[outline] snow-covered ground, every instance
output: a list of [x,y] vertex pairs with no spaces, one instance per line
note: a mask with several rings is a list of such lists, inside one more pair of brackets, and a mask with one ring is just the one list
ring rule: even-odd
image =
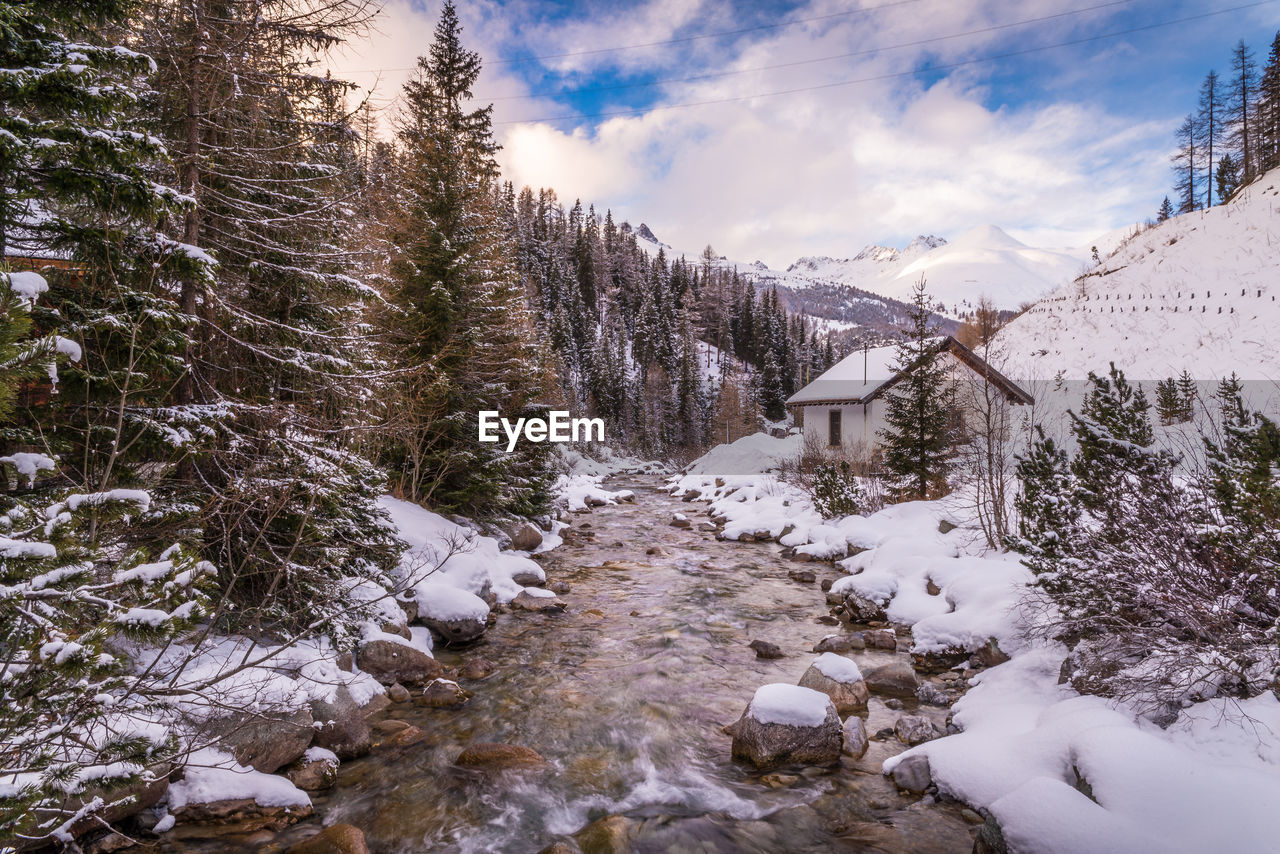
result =
[[1083,379],[1089,371],[1104,372],[1111,359],[1132,378],[1144,380],[1175,376],[1185,369],[1199,380],[1218,380],[1235,372],[1244,380],[1280,381],[1280,353],[1275,346],[1275,331],[1280,324],[1280,170],[1272,170],[1228,204],[1176,216],[1132,238],[1081,279],[1063,285],[1005,327],[995,339],[1005,373],[1016,379],[1049,379],[1061,373],[1067,379]]
[[[991,298],[997,308],[1014,310],[1053,291],[1093,266],[1092,253],[1095,246],[1102,257],[1107,255],[1136,229],[1132,226],[1105,232],[1085,246],[1065,248],[1041,248],[1025,244],[994,224],[976,226],[950,241],[933,235],[920,235],[903,248],[870,244],[851,257],[808,256],[798,259],[784,271],[771,269],[760,261],[748,263],[720,258],[718,265],[735,267],[754,277],[764,288],[774,284],[798,291],[822,283],[853,287],[909,303],[915,282],[923,275],[927,279],[929,293],[949,314],[959,315],[975,307],[980,296]],[[671,256],[671,246],[641,237],[641,243],[652,251],[662,247]],[[699,253],[685,253],[691,260]]]
[[[1027,639],[1020,627],[1032,575],[1012,555],[991,552],[968,523],[964,499],[895,504],[870,515],[823,521],[802,491],[770,474],[717,474],[715,460],[733,456],[719,447],[671,481],[673,492],[694,491],[727,521],[723,536],[781,536],[780,542],[820,559],[858,552],[837,562],[848,574],[831,589],[858,593],[883,605],[892,620],[912,626],[915,652],[976,651],[994,639],[1011,660],[980,672],[954,707],[954,721],[963,731],[918,746],[884,763],[886,774],[909,755],[927,755],[935,784],[947,794],[996,816],[1011,851],[1041,854],[1156,851],[1179,852],[1273,850],[1280,833],[1280,701],[1271,692],[1244,702],[1218,699],[1189,704],[1172,726],[1162,730],[1119,702],[1078,693],[1058,680],[1065,646]],[[758,453],[784,456],[791,442],[759,436],[749,443]]]

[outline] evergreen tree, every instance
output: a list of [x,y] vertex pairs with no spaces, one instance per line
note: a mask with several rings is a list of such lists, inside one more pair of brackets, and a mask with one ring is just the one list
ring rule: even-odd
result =
[[1259,162],[1259,170],[1265,172],[1280,166],[1280,31],[1278,31],[1270,47],[1266,63],[1258,88],[1258,96],[1255,120],[1257,127]]
[[1168,196],[1166,194],[1157,212],[1156,222],[1162,222],[1167,220],[1174,214],[1172,205]]
[[1036,574],[1053,571],[1058,561],[1068,556],[1075,538],[1075,528],[1079,521],[1080,511],[1072,499],[1068,454],[1045,434],[1043,428],[1036,424],[1034,438],[1025,454],[1017,457],[1017,472],[1020,488],[1015,501],[1015,508],[1019,517],[1018,539],[1011,545],[1026,556],[1025,562]]
[[1225,203],[1235,192],[1239,185],[1239,169],[1238,165],[1230,153],[1225,153],[1219,161],[1215,178],[1218,192],[1219,203]]
[[933,323],[930,301],[923,276],[915,285],[909,316],[911,325],[904,340],[898,346],[893,369],[903,375],[884,395],[886,429],[880,431],[886,466],[891,476],[891,489],[898,500],[925,499],[945,489],[954,443],[952,414],[953,392],[945,364],[937,355],[936,328]]
[[1170,377],[1158,382],[1156,386],[1156,407],[1162,424],[1167,426],[1180,422],[1183,410],[1182,399],[1177,382],[1174,378]]
[[762,407],[765,418],[771,421],[779,421],[786,417],[785,403],[787,398],[784,390],[779,366],[773,351],[768,351],[765,356],[763,368],[760,373],[758,398]]
[[480,55],[461,46],[461,28],[453,3],[445,3],[429,54],[419,59],[417,73],[404,87],[405,110],[397,129],[405,163],[402,179],[405,187],[392,238],[398,250],[390,298],[394,310],[386,322],[394,349],[388,354],[412,373],[395,398],[393,441],[385,451],[398,489],[410,498],[450,509],[479,513],[510,512],[530,514],[542,510],[550,480],[546,445],[522,444],[515,452],[476,443],[478,412],[493,409],[510,416],[525,415],[539,396],[539,359],[514,257],[499,237],[493,189],[497,173],[491,129],[491,106],[470,108],[472,88],[480,71]]

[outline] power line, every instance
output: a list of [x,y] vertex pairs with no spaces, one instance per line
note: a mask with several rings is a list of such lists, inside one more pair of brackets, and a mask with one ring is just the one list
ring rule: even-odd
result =
[[[818,16],[711,33],[698,34],[652,42],[608,47],[554,54],[546,54],[526,57],[486,61],[486,67],[510,65],[577,57],[687,43],[703,40],[715,39],[830,20],[850,16],[873,13],[879,11],[919,3],[923,0],[894,0],[879,5],[849,10]],[[361,69],[352,69],[349,73],[364,73],[382,71],[406,71],[415,69],[417,65],[404,67]]]
[[945,71],[967,66],[1017,57],[1129,35],[1270,5],[1280,0],[1261,0],[1229,8],[1048,45],[916,69],[790,89],[756,93],[748,95],[630,109],[623,109],[590,114],[574,114],[530,119],[495,122],[495,126],[547,123],[643,114],[667,110],[738,102],[761,98],[781,96],[842,87],[864,83],[912,76],[928,72]]
[[725,71],[704,73],[687,77],[561,90],[551,92],[493,97],[476,96],[476,100],[495,102],[519,100],[533,100],[552,97],[655,87],[677,83],[690,82],[809,65],[843,59],[855,58],[889,51],[921,46],[1026,26],[1134,3],[1141,0],[1111,0],[1096,5],[1008,23],[989,26],[973,30],[850,52],[777,64]]

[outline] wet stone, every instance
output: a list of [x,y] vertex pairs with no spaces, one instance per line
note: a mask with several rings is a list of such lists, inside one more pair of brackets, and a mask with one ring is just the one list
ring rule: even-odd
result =
[[782,650],[775,644],[766,641],[758,640],[754,640],[748,646],[756,652],[757,658],[764,659],[779,659],[784,657]]

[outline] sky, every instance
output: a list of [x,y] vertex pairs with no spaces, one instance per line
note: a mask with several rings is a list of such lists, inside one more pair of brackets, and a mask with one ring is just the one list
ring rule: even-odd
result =
[[[802,255],[849,257],[869,243],[902,246],[918,233],[953,238],[972,227],[994,223],[1028,244],[1054,248],[1083,246],[1102,233],[1151,217],[1173,182],[1169,160],[1178,123],[1195,107],[1201,82],[1210,69],[1229,79],[1231,48],[1243,38],[1261,62],[1280,24],[1280,0],[1019,0],[1013,3],[964,0],[584,0],[457,0],[465,47],[478,51],[485,64],[474,93],[483,104],[492,101],[502,172],[518,186],[552,187],[567,207],[577,198],[620,221],[646,222],[663,241],[691,255],[710,244],[719,255],[782,269]],[[359,85],[388,121],[417,57],[428,50],[442,0],[387,0],[371,31],[328,57],[334,73]]]

